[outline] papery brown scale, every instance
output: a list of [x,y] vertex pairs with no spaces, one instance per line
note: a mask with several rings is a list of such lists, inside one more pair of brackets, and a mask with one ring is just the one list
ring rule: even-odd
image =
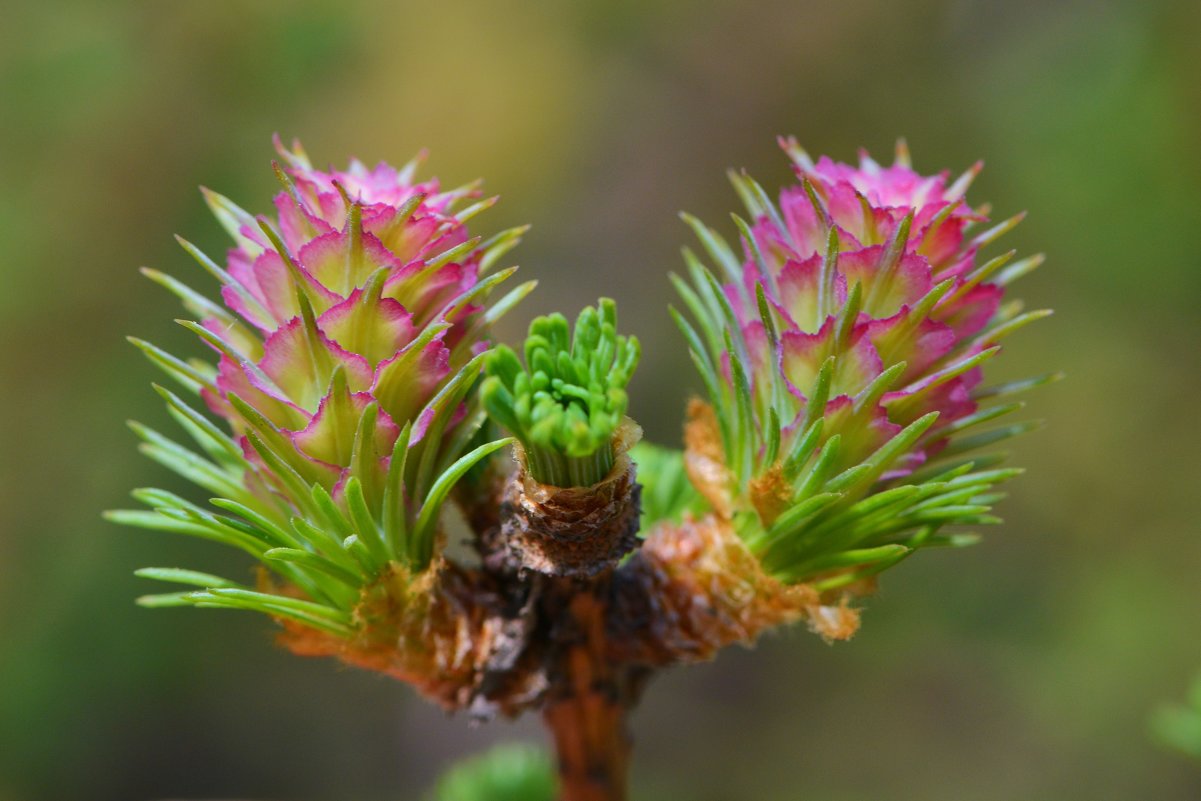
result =
[[844,596],[837,605],[819,605],[809,610],[808,623],[810,630],[822,637],[827,643],[849,639],[858,631],[860,624],[860,612],[849,605],[849,596]]
[[[500,538],[516,562],[524,568],[549,576],[591,577],[611,568],[638,545],[641,488],[635,479],[636,468],[626,452],[641,438],[641,429],[627,418],[618,426],[613,442],[615,457],[612,469],[599,483],[586,487],[557,487],[539,482],[524,468],[518,469],[507,485],[501,511]],[[524,452],[519,443],[514,448],[519,466],[524,464]]]
[[450,711],[470,709],[477,715],[488,716],[496,712],[513,717],[533,704],[544,689],[544,680],[538,670],[510,670],[499,682],[492,668],[498,650],[512,648],[508,640],[514,631],[504,605],[484,574],[441,561],[415,577],[399,566],[391,566],[377,582],[366,589],[354,615],[357,635],[346,640],[284,619],[279,643],[294,653],[305,656],[332,656],[357,667],[381,673],[411,684],[423,695]]
[[684,431],[685,455],[685,469],[692,484],[709,503],[717,515],[728,520],[732,514],[732,502],[730,492],[731,476],[727,468],[718,420],[713,406],[697,397],[688,401]]
[[786,479],[781,466],[776,464],[750,482],[749,486],[750,500],[758,513],[764,527],[768,527],[785,511],[792,505],[793,488]]
[[612,658],[628,663],[658,666],[711,660],[722,648],[735,644],[751,645],[768,629],[802,620],[821,625],[820,633],[844,639],[854,633],[848,614],[838,613],[838,627],[826,624],[824,618],[832,616],[825,601],[815,588],[805,584],[786,585],[767,574],[727,521],[711,516],[678,524],[663,525],[654,530],[634,557],[618,571],[613,591],[610,644]]

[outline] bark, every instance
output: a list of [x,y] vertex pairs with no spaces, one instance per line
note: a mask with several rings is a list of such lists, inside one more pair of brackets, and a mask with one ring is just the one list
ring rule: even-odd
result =
[[626,723],[627,712],[635,700],[629,671],[608,658],[606,627],[607,608],[603,597],[608,576],[587,584],[560,582],[548,592],[547,601],[551,604],[567,603],[566,614],[561,615],[552,631],[554,662],[549,676],[551,689],[544,704],[543,718],[552,736],[558,759],[561,801],[624,801],[627,797],[628,766],[631,744]]

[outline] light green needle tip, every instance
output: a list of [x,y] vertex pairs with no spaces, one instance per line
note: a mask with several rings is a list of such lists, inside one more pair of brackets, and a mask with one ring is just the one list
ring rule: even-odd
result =
[[512,431],[526,449],[529,468],[537,480],[560,486],[590,485],[602,479],[613,466],[612,438],[627,409],[626,389],[642,352],[637,337],[618,335],[616,303],[603,297],[596,306],[581,310],[573,329],[563,315],[557,313],[534,319],[523,346],[524,366],[512,349],[501,345],[491,352],[484,366],[488,376],[482,388],[483,404],[494,421]]

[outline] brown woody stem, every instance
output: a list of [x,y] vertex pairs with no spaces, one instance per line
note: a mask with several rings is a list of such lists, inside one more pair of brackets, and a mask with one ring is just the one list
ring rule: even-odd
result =
[[604,580],[583,589],[578,582],[560,580],[548,594],[551,604],[560,598],[568,607],[553,635],[557,645],[551,685],[553,689],[543,710],[544,720],[552,736],[557,754],[560,780],[560,801],[625,801],[631,741],[626,726],[627,711],[633,700],[627,674],[606,657],[605,606],[598,591]]

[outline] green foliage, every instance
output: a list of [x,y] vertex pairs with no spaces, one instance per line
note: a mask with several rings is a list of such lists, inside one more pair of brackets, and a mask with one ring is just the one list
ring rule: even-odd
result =
[[[342,502],[337,502],[321,481],[304,477],[288,463],[282,440],[271,440],[274,427],[246,435],[260,457],[290,484],[292,504],[271,492],[257,491],[261,478],[233,439],[177,395],[161,387],[156,387],[168,402],[169,410],[206,455],[193,451],[136,422],[130,425],[144,441],[142,452],[178,474],[220,496],[210,499],[211,508],[204,508],[162,489],[138,489],[132,495],[150,509],[112,510],[104,514],[111,522],[212,540],[249,553],[275,575],[305,592],[307,600],[288,599],[217,577],[173,568],[148,568],[137,572],[144,578],[201,588],[186,592],[144,596],[138,602],[149,607],[190,605],[254,610],[295,620],[341,636],[350,632],[350,615],[362,587],[372,582],[389,563],[400,563],[417,572],[427,566],[433,554],[438,514],[455,482],[473,465],[512,442],[506,438],[479,445],[445,466],[427,464],[431,449],[420,443],[410,446],[410,428],[406,426],[393,448],[383,482],[364,481],[374,474],[367,468],[382,456],[372,450],[374,417],[370,407],[362,419]],[[430,403],[435,420],[446,416],[454,406],[436,398]]]
[[630,454],[637,467],[637,478],[642,487],[641,501],[642,509],[642,527],[644,531],[657,523],[665,521],[680,522],[686,513],[701,514],[705,508],[704,501],[689,480],[684,465],[684,455],[682,451],[646,442],[640,442],[632,448]]
[[484,407],[496,422],[511,431],[524,446],[530,471],[536,480],[558,486],[587,486],[602,480],[613,466],[612,438],[628,407],[627,387],[641,354],[638,339],[616,334],[617,314],[615,302],[603,297],[596,308],[587,307],[579,314],[573,333],[566,318],[558,313],[533,320],[524,345],[524,365],[512,349],[500,345],[492,351],[485,365],[488,376],[480,389]]
[[1151,720],[1152,731],[1159,741],[1169,747],[1201,761],[1201,675],[1194,680],[1189,695],[1183,705],[1165,706],[1156,711]]
[[439,780],[430,801],[554,801],[556,790],[556,781],[551,761],[541,749],[525,744],[506,744],[495,747],[488,752],[458,764]]

